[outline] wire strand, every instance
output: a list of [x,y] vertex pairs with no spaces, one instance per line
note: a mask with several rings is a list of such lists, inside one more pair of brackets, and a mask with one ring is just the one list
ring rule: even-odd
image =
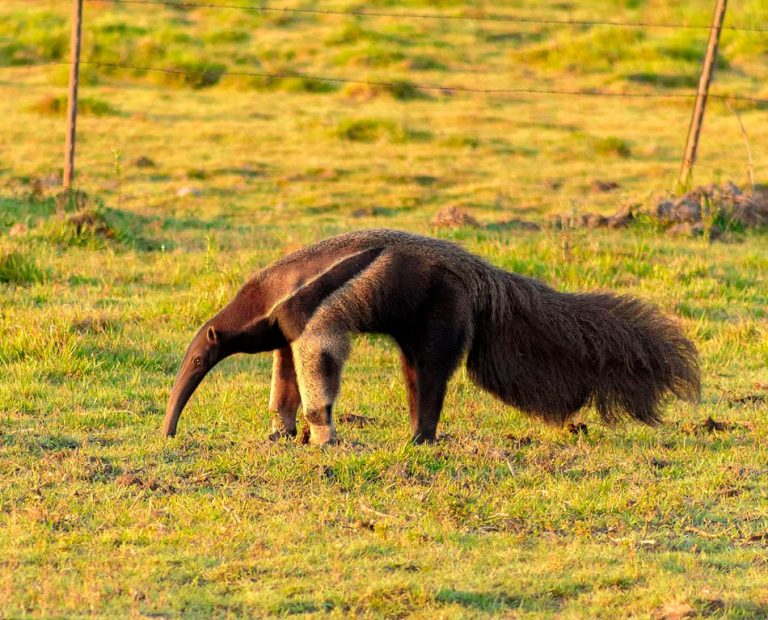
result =
[[[350,78],[312,75],[301,73],[288,73],[218,70],[213,68],[201,71],[190,71],[179,69],[84,60],[79,64],[98,67],[162,73],[182,76],[203,78],[215,73],[222,77],[230,76],[241,77],[255,77],[280,80],[299,79],[317,82],[364,85],[391,88],[401,88],[405,86],[422,91],[467,93],[497,95],[511,94],[534,95],[549,95],[654,99],[692,99],[697,97],[697,93],[661,93],[623,92],[592,90],[547,89],[541,88],[499,88],[473,87],[427,84],[418,84],[404,81],[365,80]],[[709,98],[725,100],[742,101],[768,105],[768,98],[710,93]],[[72,63],[59,61],[44,64],[68,66]]]
[[[499,95],[545,95],[593,97],[650,99],[695,99],[698,95],[694,92],[674,92],[670,93],[652,92],[629,92],[607,91],[595,89],[580,90],[519,87],[515,88],[475,87],[415,83],[405,80],[398,81],[368,80],[331,76],[321,76],[295,72],[265,72],[218,69],[214,67],[200,71],[193,71],[164,67],[81,60],[79,65],[107,68],[159,73],[188,77],[205,78],[214,74],[220,78],[229,77],[253,77],[280,80],[300,79],[309,81],[370,86],[396,89],[405,87],[420,91],[433,92]],[[768,98],[718,93],[708,93],[710,99],[750,102],[759,105],[768,105]],[[4,66],[0,69],[27,69],[40,66],[71,66],[71,62],[63,61],[48,61],[34,64]]]
[[[193,2],[184,0],[177,2],[170,0],[86,0],[86,2],[101,3],[145,5],[159,5],[176,8],[202,8],[225,9],[293,14],[305,14],[378,18],[424,19],[464,21],[477,21],[580,26],[606,26],[632,28],[649,28],[695,30],[712,30],[711,26],[703,25],[677,24],[599,20],[565,19],[530,17],[507,15],[467,15],[368,11],[354,10],[312,9],[281,7],[255,6]],[[722,26],[722,30],[741,32],[766,33],[768,28],[739,26]]]

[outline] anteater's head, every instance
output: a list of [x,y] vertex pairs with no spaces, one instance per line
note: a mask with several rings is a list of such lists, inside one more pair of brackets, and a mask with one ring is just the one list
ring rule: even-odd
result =
[[[238,296],[234,303],[230,304],[214,317],[205,323],[192,339],[176,376],[167,407],[163,427],[163,436],[174,436],[179,418],[186,404],[198,386],[211,369],[228,356],[237,353],[256,353],[270,351],[284,346],[288,343],[274,315],[260,315],[261,307],[258,299]],[[256,313],[256,318],[248,318]]]
[[208,372],[229,353],[215,327],[211,324],[206,324],[198,332],[191,342],[176,376],[169,400],[163,425],[163,436],[174,436],[179,418],[187,402]]

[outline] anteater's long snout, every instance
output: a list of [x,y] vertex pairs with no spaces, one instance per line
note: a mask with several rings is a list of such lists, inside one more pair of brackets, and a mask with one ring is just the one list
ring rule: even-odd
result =
[[188,401],[204,377],[205,373],[198,373],[184,372],[182,368],[174,383],[168,403],[162,429],[162,433],[164,437],[175,436],[177,428],[178,421],[183,410]]

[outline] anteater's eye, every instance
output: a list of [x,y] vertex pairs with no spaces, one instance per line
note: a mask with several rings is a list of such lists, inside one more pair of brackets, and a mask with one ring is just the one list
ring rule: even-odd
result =
[[200,356],[195,356],[193,359],[193,366],[196,368],[200,368],[202,365],[202,360]]

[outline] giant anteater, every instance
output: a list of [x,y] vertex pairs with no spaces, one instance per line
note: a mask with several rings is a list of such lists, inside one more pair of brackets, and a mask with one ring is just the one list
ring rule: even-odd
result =
[[255,274],[220,312],[205,323],[191,342],[177,375],[167,407],[162,433],[174,436],[181,411],[202,379],[220,361],[231,354],[275,351],[269,408],[274,414],[272,438],[296,434],[296,412],[301,405],[310,428],[310,442],[321,445],[335,440],[333,405],[339,390],[343,365],[349,353],[349,333],[382,333],[391,336],[400,347],[414,443],[434,441],[448,380],[466,354],[466,367],[473,381],[508,404],[550,422],[562,424],[579,409],[591,403],[607,423],[629,418],[650,424],[660,421],[660,403],[667,392],[694,402],[699,397],[700,383],[696,350],[677,325],[654,308],[634,298],[604,292],[561,293],[539,281],[502,270],[449,242],[393,230],[364,230],[331,238],[291,254]]

